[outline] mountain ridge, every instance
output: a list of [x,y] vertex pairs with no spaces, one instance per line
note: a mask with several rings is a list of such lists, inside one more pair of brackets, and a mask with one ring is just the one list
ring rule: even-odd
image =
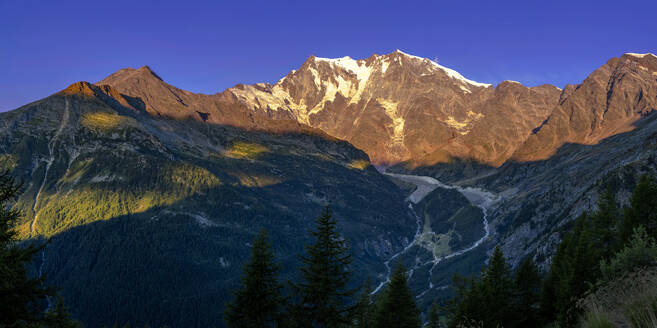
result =
[[[122,94],[144,100],[144,110],[152,115],[170,117],[176,119],[191,117],[198,120],[244,128],[273,129],[272,120],[292,120],[321,130],[332,136],[349,141],[367,152],[377,164],[395,164],[402,161],[416,161],[420,158],[425,162],[444,161],[452,157],[469,157],[500,164],[499,154],[488,154],[486,150],[470,148],[468,141],[449,144],[450,140],[468,134],[474,122],[482,118],[482,107],[473,112],[465,104],[474,100],[462,99],[467,95],[475,95],[474,102],[481,102],[479,94],[500,89],[513,90],[504,87],[508,82],[502,82],[496,87],[466,79],[459,73],[427,59],[397,51],[386,55],[373,55],[365,59],[354,60],[348,57],[329,59],[310,56],[297,70],[293,70],[274,84],[262,83],[251,85],[240,84],[213,95],[192,93],[167,84],[146,66],[139,69],[122,69],[95,84],[109,85]],[[544,119],[547,109],[541,109],[537,117],[520,120],[523,132],[512,132],[522,134]],[[446,130],[425,138],[412,135],[412,130],[421,128]],[[553,94],[541,96],[555,99],[558,88],[545,85],[528,89]],[[405,90],[410,90],[417,85],[421,85],[413,95],[405,95]],[[443,103],[452,103],[457,109],[441,108]],[[506,154],[515,148],[505,140]],[[421,127],[423,121],[435,121],[428,127]],[[430,96],[426,96],[436,90],[443,96]],[[512,113],[517,114],[524,109],[513,108]],[[418,109],[413,103],[426,103]],[[437,143],[427,140],[435,137]],[[547,99],[541,102],[555,102]]]
[[[646,112],[654,109],[652,77],[657,71],[657,55],[627,53],[618,58],[612,58],[578,85],[567,85],[563,89],[547,84],[534,87],[527,87],[515,81],[504,80],[495,86],[470,80],[457,72],[429,60],[397,50],[385,55],[374,54],[364,59],[353,59],[348,56],[333,59],[309,56],[299,68],[290,72],[275,83],[240,84],[215,94],[193,93],[168,84],[148,66],[121,69],[95,84],[104,88],[103,93],[123,106],[155,116],[176,119],[189,119],[253,130],[277,132],[313,130],[351,143],[368,154],[374,164],[386,166],[403,163],[409,168],[447,163],[454,160],[467,161],[498,167],[509,160],[521,162],[547,158],[564,142],[592,144],[612,135],[630,130],[632,124],[638,117],[619,107],[630,106],[621,94],[629,92],[639,95],[642,108],[633,111]],[[575,130],[561,129],[557,138],[555,126],[573,125]],[[587,113],[585,107],[601,107],[605,110]],[[627,74],[642,75],[628,82]],[[603,94],[610,94],[607,105]],[[623,87],[622,92],[612,92]]]
[[[448,298],[451,273],[476,273],[493,245],[500,245],[513,265],[529,255],[545,268],[568,222],[594,204],[598,192],[609,187],[622,201],[638,175],[657,171],[656,56],[628,54],[611,59],[579,85],[526,87],[513,81],[503,81],[494,87],[470,83],[424,59],[396,52],[363,60],[308,58],[300,68],[291,72],[275,84],[238,85],[213,95],[196,94],[169,85],[148,67],[120,70],[97,83],[77,82],[51,96],[0,115],[0,168],[26,181],[25,190],[15,206],[27,215],[16,229],[23,238],[44,236],[53,238],[39,264],[52,281],[64,288],[64,296],[87,324],[102,326],[139,311],[155,323],[189,326],[185,316],[172,317],[175,307],[187,313],[226,301],[223,297],[236,282],[245,247],[257,228],[266,227],[280,247],[285,276],[289,278],[311,218],[329,201],[334,209],[341,230],[352,242],[359,278],[370,276],[385,280],[386,261],[411,245],[412,252],[402,258],[409,268],[419,265],[416,256],[446,255],[476,240],[482,244],[466,255],[451,257],[427,277],[424,270],[415,270],[412,287],[424,309],[436,299]],[[408,185],[386,179],[373,166],[395,164],[390,171],[420,174],[460,188],[472,187],[495,193],[500,199],[484,212],[489,227],[481,240],[482,213],[454,190],[436,188],[412,211],[407,208]],[[112,265],[115,261],[134,264],[141,270],[163,269],[142,277]],[[97,311],[126,298],[128,302],[100,318]],[[425,232],[433,238],[410,245],[413,231]],[[207,310],[200,325],[217,321],[221,312]],[[180,289],[162,290],[161,286],[178,284],[177,274],[186,278]],[[142,295],[161,295],[143,304]]]

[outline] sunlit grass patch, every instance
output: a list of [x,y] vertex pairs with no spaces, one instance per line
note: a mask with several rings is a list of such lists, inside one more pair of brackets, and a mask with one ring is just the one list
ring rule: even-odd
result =
[[370,162],[366,160],[355,160],[351,162],[346,165],[350,168],[362,170],[366,169],[370,164]]
[[249,175],[241,172],[239,173],[233,173],[232,175],[239,179],[241,185],[248,187],[264,187],[278,184],[282,182],[283,180],[277,177],[268,175]]
[[96,130],[108,130],[115,129],[120,127],[125,126],[131,123],[131,119],[113,113],[103,112],[96,112],[92,113],[87,113],[82,116],[81,123],[85,127]]
[[240,141],[232,144],[223,154],[227,157],[238,159],[246,159],[253,160],[258,158],[264,153],[269,152],[268,148],[262,145],[254,143]]
[[[208,190],[221,186],[221,180],[206,168],[189,164],[165,163],[140,171],[127,170],[110,174],[93,166],[93,161],[89,159],[74,164],[63,182],[68,190],[56,193],[42,193],[40,202],[43,206],[38,206],[39,219],[35,227],[36,233],[47,237],[72,228],[98,221],[108,220],[120,216],[146,212],[154,208],[172,206],[194,195],[204,195]],[[86,183],[79,185],[75,183],[78,179],[87,182],[99,181],[99,183]],[[23,232],[21,236],[28,236]]]
[[12,154],[0,154],[0,172],[2,172],[8,170],[13,170],[17,165],[17,156],[16,156]]

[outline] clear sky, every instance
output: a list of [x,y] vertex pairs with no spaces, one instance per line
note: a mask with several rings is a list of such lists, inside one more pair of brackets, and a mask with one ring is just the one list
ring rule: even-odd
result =
[[560,87],[568,83],[579,83],[592,71],[610,59],[626,52],[657,53],[657,0],[587,1],[415,1],[409,0],[387,1],[257,1],[235,0],[229,2],[180,0],[174,1],[108,0],[63,1],[0,0],[0,111],[13,109],[56,92],[77,81],[95,82],[121,68],[148,65],[168,83],[193,92],[215,93],[239,83],[274,82],[303,63],[308,56],[365,58],[374,53],[383,54],[399,49],[407,53],[438,60],[441,65],[451,68],[476,81],[496,84],[505,79],[515,80],[529,86],[551,83]]

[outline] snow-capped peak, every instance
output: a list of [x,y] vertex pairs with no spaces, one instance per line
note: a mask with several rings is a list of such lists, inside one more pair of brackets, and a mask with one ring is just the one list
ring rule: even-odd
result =
[[357,79],[360,81],[366,80],[371,74],[372,69],[366,65],[365,60],[355,60],[348,56],[343,57],[334,59],[326,58],[315,57],[316,62],[326,62],[332,65],[340,67],[357,75]]
[[493,84],[482,83],[471,80],[466,78],[456,71],[449,68],[443,66],[429,59],[416,56],[405,53],[398,49],[395,52],[417,60],[427,61],[431,63],[435,67],[445,72],[448,76],[461,82],[467,84],[479,87],[491,87]]
[[625,53],[625,55],[627,55],[639,58],[643,58],[647,56],[657,57],[655,54],[649,53],[640,54],[636,53]]

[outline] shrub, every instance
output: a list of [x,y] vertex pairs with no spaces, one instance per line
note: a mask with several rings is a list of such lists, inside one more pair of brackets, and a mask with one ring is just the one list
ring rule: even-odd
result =
[[595,292],[590,294],[578,301],[578,306],[586,312],[583,327],[606,327],[601,325],[595,326],[596,322],[600,325],[603,319],[609,322],[614,326],[643,328],[644,327],[657,327],[657,268],[639,269],[612,281],[602,286]]

